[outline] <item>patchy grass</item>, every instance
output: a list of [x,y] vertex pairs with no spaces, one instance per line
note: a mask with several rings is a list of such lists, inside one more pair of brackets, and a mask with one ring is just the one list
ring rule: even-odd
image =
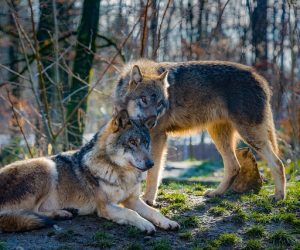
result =
[[170,214],[174,214],[188,210],[189,208],[187,200],[187,195],[183,193],[178,192],[170,193],[160,192],[160,194],[158,198],[158,200],[163,202],[164,203],[169,205],[167,205],[162,207],[160,210],[164,215]]
[[286,246],[291,246],[295,241],[293,237],[285,231],[281,229],[272,233],[270,237],[270,241],[273,245]]
[[300,219],[295,215],[297,214],[291,213],[286,213],[283,211],[280,213],[279,213],[274,216],[273,215],[273,220],[279,222],[284,222],[292,225],[298,227],[300,227]]
[[238,235],[237,235],[233,233],[225,233],[221,234],[218,238],[218,239],[220,243],[220,245],[225,246],[233,246],[242,240],[241,239]]
[[265,230],[263,226],[261,225],[253,225],[253,226],[246,230],[247,237],[248,236],[252,238],[260,238],[264,236],[265,234]]
[[267,223],[271,221],[269,220],[272,220],[273,215],[271,214],[267,214],[254,211],[255,212],[250,212],[250,216],[248,217],[251,217],[254,222],[259,223]]
[[141,232],[138,228],[131,226],[130,226],[127,231],[129,239],[130,238],[135,238],[140,237],[138,236],[142,233]]
[[115,227],[115,223],[114,223],[111,221],[106,220],[106,221],[101,224],[103,228],[109,230]]
[[93,239],[93,243],[91,245],[95,247],[104,248],[108,248],[113,246],[114,244],[111,235],[103,231],[97,231],[94,235]]
[[193,233],[190,231],[185,231],[187,232],[182,232],[177,235],[182,239],[188,240],[192,240],[193,238]]
[[259,250],[266,249],[263,246],[261,241],[256,239],[249,239],[251,240],[247,241],[246,246],[242,249],[247,250]]
[[70,221],[61,221],[57,223],[63,230],[57,231],[52,228],[39,230],[28,233],[14,234],[14,241],[11,240],[11,234],[0,234],[0,250],[7,249],[14,249],[18,246],[28,249],[33,249],[36,245],[46,248],[57,249],[121,249],[143,249],[147,250],[152,249],[166,250],[173,249],[177,250],[186,249],[200,250],[207,249],[252,249],[256,250],[263,249],[279,249],[300,250],[299,238],[300,234],[299,214],[300,200],[300,182],[288,182],[287,191],[288,195],[286,201],[274,202],[269,197],[274,191],[274,185],[270,182],[257,194],[250,193],[239,195],[228,192],[223,197],[207,198],[202,196],[204,191],[208,188],[215,188],[215,183],[202,183],[190,179],[179,181],[169,179],[162,184],[159,190],[158,201],[158,208],[170,218],[179,222],[181,226],[180,231],[172,232],[158,229],[155,235],[148,236],[133,226],[122,226],[107,220],[99,218],[93,215],[89,216],[79,216]]
[[217,207],[211,207],[208,211],[209,214],[216,216],[220,216],[228,214],[228,210],[226,208],[219,206],[215,206]]
[[200,223],[200,218],[198,216],[194,215],[189,215],[191,216],[179,216],[175,217],[175,220],[177,220],[181,227],[184,228],[195,228],[199,227]]
[[125,249],[128,250],[143,250],[144,248],[142,244],[137,242],[131,242],[133,243],[129,243],[126,247]]
[[219,197],[213,197],[209,199],[206,201],[206,203],[211,204],[220,204],[222,201],[223,200]]
[[152,240],[149,244],[151,250],[172,250],[172,247],[170,241],[169,241],[165,239],[160,239],[162,240]]
[[244,211],[240,208],[236,210],[235,210],[233,215],[231,217],[231,221],[237,224],[242,224],[246,222],[248,218],[248,217],[245,211]]

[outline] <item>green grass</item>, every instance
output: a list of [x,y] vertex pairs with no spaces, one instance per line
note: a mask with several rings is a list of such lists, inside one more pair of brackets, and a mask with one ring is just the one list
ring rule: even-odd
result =
[[259,250],[266,249],[263,246],[261,241],[256,239],[249,239],[251,240],[247,241],[246,246],[242,249],[247,250]]
[[112,237],[111,235],[103,231],[98,231],[94,234],[93,241],[94,239],[93,246],[94,246],[102,248],[108,248],[112,246],[113,246]]
[[171,244],[168,240],[164,239],[160,239],[162,240],[152,240],[149,245],[150,245],[150,249],[153,250],[172,250],[172,248]]
[[294,245],[292,249],[295,250],[300,250],[300,242],[298,242],[295,244]]
[[253,226],[246,230],[246,235],[252,238],[260,238],[264,236],[265,234],[265,230],[263,226],[261,225],[253,225]]
[[197,249],[210,250],[216,250],[220,248],[221,242],[219,240],[215,239],[216,240],[207,240],[205,245],[203,248],[199,248]]
[[0,242],[0,250],[5,250],[6,249],[6,245],[5,242],[1,241]]
[[240,209],[235,210],[233,215],[231,217],[231,221],[237,224],[241,224],[246,222],[248,218],[247,214],[246,213],[246,212],[239,208]]
[[271,213],[272,211],[272,207],[274,206],[271,201],[270,199],[262,197],[263,198],[260,198],[254,201],[254,204],[257,206],[256,211],[262,212],[265,213]]
[[237,203],[230,201],[226,200],[222,200],[219,205],[220,206],[230,210],[231,209],[238,209],[239,205],[239,203]]
[[188,178],[202,176],[208,176],[210,175],[217,170],[219,170],[223,168],[223,165],[221,161],[205,161],[201,162],[196,162],[194,163],[198,165],[196,166],[191,168],[180,177]]
[[241,239],[238,235],[237,235],[233,233],[225,233],[221,234],[218,238],[218,239],[220,243],[220,245],[225,246],[233,246],[242,240]]
[[170,204],[166,206],[163,206],[160,210],[162,214],[166,215],[170,213],[170,212],[175,213],[177,213],[185,211],[189,209],[188,203],[187,201],[187,197],[185,194],[177,192],[171,193],[164,193],[163,191],[159,197],[158,201],[162,201]]
[[294,239],[289,233],[281,229],[279,229],[271,234],[270,238],[269,238],[271,243],[274,245],[285,246],[289,246],[293,244],[295,240]]
[[141,231],[137,228],[133,226],[129,226],[131,227],[128,227],[127,233],[129,238],[135,238],[139,237],[139,236],[141,233]]
[[297,218],[296,214],[292,213],[285,213],[284,211],[280,213],[275,215],[274,217],[273,215],[273,220],[277,222],[284,222],[292,225],[298,227],[300,227],[300,219],[298,218]]
[[184,232],[178,233],[179,238],[187,240],[191,240],[193,237],[193,233],[191,231],[188,231]]
[[209,199],[206,201],[206,203],[211,204],[220,204],[222,201],[223,200],[219,197],[213,197]]
[[215,206],[217,207],[211,207],[208,211],[209,214],[216,216],[221,216],[227,214],[228,214],[228,210],[226,208],[219,206]]
[[194,215],[189,215],[191,216],[179,216],[175,217],[175,220],[180,224],[181,228],[196,228],[200,226],[200,218],[198,216]]
[[133,243],[129,243],[126,247],[125,249],[128,250],[140,250],[144,249],[143,245],[141,243],[137,242],[131,242]]
[[256,212],[250,212],[250,216],[249,216],[254,222],[259,223],[268,223],[272,220],[273,216],[272,214],[267,214],[258,212],[254,211]]
[[185,194],[177,192],[173,192],[175,193],[165,193],[162,198],[162,200],[164,200],[168,202],[177,203],[186,204],[187,200],[187,196]]
[[103,229],[107,229],[107,230],[111,229],[115,227],[115,223],[111,221],[107,221],[109,220],[102,222],[101,225]]

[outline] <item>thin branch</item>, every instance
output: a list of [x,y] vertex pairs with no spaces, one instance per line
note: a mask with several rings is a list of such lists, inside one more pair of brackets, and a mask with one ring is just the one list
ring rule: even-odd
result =
[[[34,84],[33,74],[30,67],[30,63],[26,53],[26,49],[22,37],[21,27],[17,19],[16,13],[12,12],[12,16],[14,20],[17,30],[20,40],[21,48],[24,55],[27,66],[29,72],[30,82],[33,92],[36,102],[40,111],[42,111],[42,106],[39,99],[38,94],[37,94],[35,89]],[[43,119],[41,120],[44,122],[46,130],[47,136],[49,138],[51,138],[51,135],[48,128],[46,121],[44,112],[41,112],[42,114]],[[24,36],[24,33],[23,34]]]
[[145,46],[147,35],[147,27],[148,13],[148,9],[150,4],[150,0],[147,0],[146,7],[145,5],[145,10],[144,10],[142,15],[144,16],[143,29],[142,35],[141,38],[141,44],[140,57],[144,57],[145,52],[145,48],[146,44]]
[[164,19],[166,15],[168,9],[172,1],[173,0],[168,0],[165,10],[164,10],[162,18],[159,26],[157,38],[157,47],[155,49],[155,53],[153,54],[157,55],[157,52],[160,46],[161,33],[162,25],[164,21]]
[[52,140],[54,138],[53,135],[54,135],[52,130],[50,113],[49,110],[49,105],[46,92],[46,87],[44,79],[42,73],[42,69],[43,69],[40,56],[39,49],[38,41],[36,36],[36,32],[34,20],[34,14],[32,5],[31,0],[28,0],[29,7],[30,11],[30,15],[32,28],[33,34],[35,51],[35,55],[37,63],[37,65],[39,80],[40,89],[42,93],[42,97],[43,107],[45,111],[48,128],[51,136],[52,137],[48,138]]
[[30,148],[29,144],[25,135],[22,127],[19,121],[19,119],[14,107],[13,103],[10,97],[9,91],[10,90],[6,89],[7,93],[7,95],[11,108],[12,111],[15,119],[19,128],[20,131],[23,137],[27,147],[29,153],[31,157],[32,159],[33,157],[33,155]]

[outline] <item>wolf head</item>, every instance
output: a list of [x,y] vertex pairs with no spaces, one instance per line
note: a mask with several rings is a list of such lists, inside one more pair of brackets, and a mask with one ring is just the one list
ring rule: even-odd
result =
[[114,116],[109,125],[110,132],[106,140],[106,153],[110,160],[119,166],[125,168],[135,168],[140,170],[145,171],[153,167],[154,164],[151,158],[150,153],[150,137],[149,130],[143,125],[129,118],[127,111],[123,110]]
[[137,120],[139,121],[149,128],[151,128],[155,126],[159,118],[163,115],[166,110],[168,106],[168,96],[167,92],[168,84],[167,79],[168,71],[165,71],[159,75],[143,75],[139,67],[136,64],[132,69],[130,75],[127,91],[123,100],[127,106],[125,106],[131,119]]

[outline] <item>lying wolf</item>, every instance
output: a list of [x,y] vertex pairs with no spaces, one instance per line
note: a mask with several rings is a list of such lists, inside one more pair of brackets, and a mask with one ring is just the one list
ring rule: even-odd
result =
[[167,134],[185,134],[203,129],[207,129],[224,161],[224,178],[216,189],[207,191],[206,195],[210,197],[223,194],[231,185],[240,169],[235,152],[236,144],[238,135],[260,155],[266,160],[271,170],[275,183],[275,200],[284,199],[286,194],[286,182],[283,164],[277,155],[278,150],[270,102],[270,90],[267,82],[251,68],[240,64],[218,61],[194,61],[183,63],[155,62],[141,59],[126,66],[120,76],[115,91],[115,110],[126,109],[131,118],[138,119],[150,128],[155,127],[151,130],[152,154],[155,165],[148,173],[144,199],[150,204],[154,204],[156,196],[167,143]]
[[[96,134],[92,140],[76,152],[61,154],[47,158],[46,157],[20,161],[8,165],[0,170],[0,229],[10,232],[31,230],[53,224],[53,219],[69,219],[73,215],[68,211],[77,211],[79,215],[85,215],[97,212],[98,216],[108,219],[120,224],[129,224],[149,233],[153,233],[155,229],[154,225],[164,229],[176,229],[180,226],[175,222],[168,219],[140,199],[140,184],[142,172],[147,170],[153,166],[149,151],[150,137],[148,129],[128,119],[127,111],[122,111],[101,130]],[[119,206],[120,202],[124,207]]]

